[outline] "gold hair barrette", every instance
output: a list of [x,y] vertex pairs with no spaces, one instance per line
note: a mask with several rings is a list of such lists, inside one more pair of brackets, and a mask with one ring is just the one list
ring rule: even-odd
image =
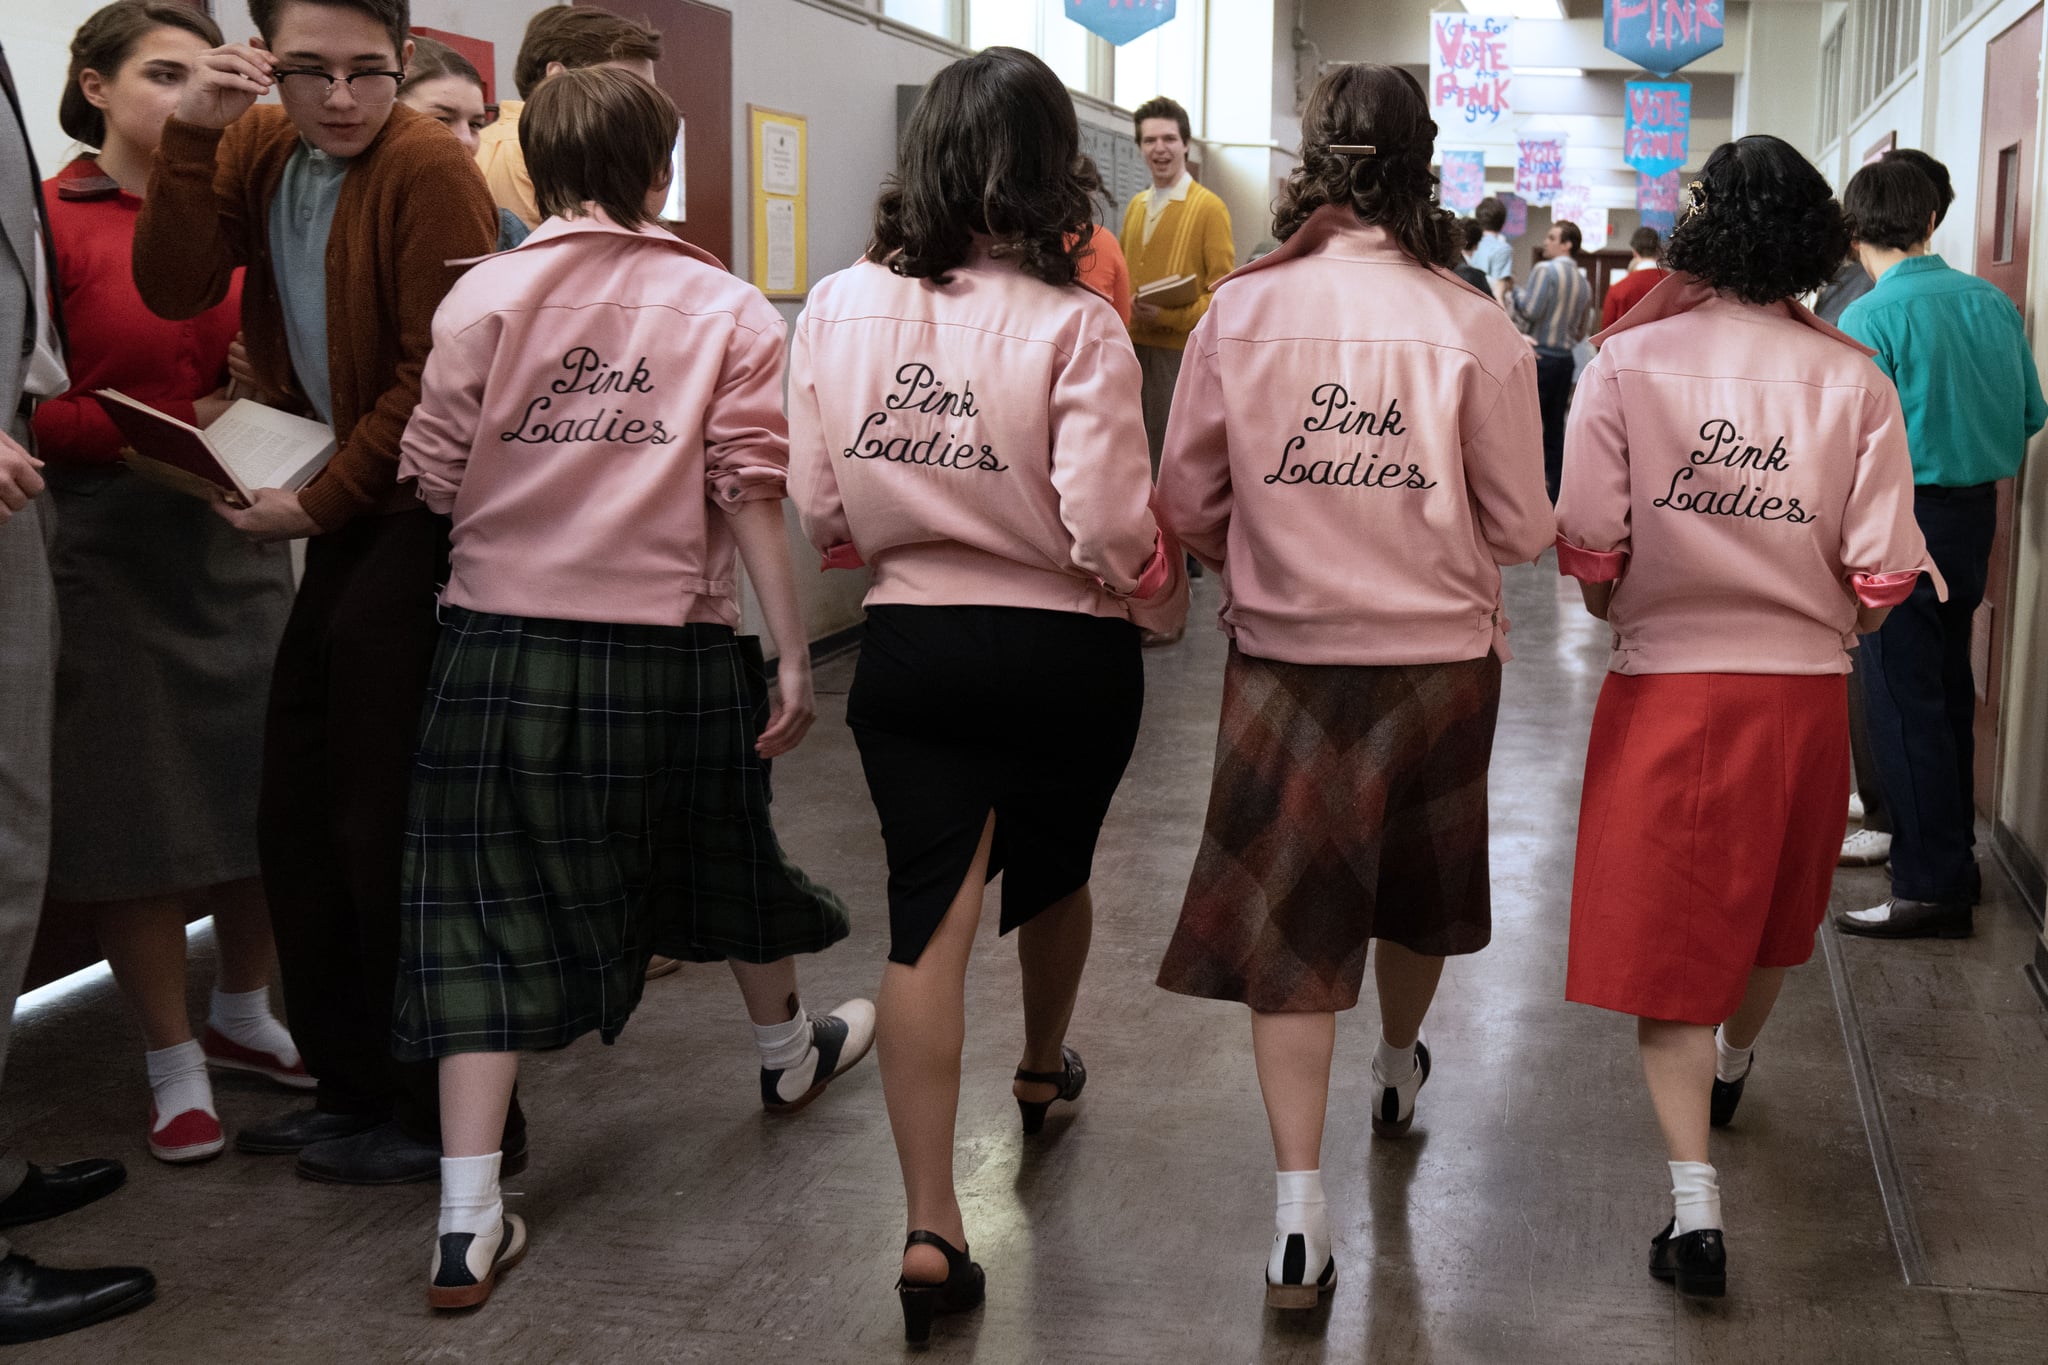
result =
[[1707,200],[1706,188],[1702,180],[1694,180],[1688,184],[1687,189],[1690,203],[1683,221],[1688,222],[1705,207]]
[[1376,146],[1369,144],[1332,144],[1327,147],[1328,151],[1334,154],[1350,156],[1371,156],[1376,154]]

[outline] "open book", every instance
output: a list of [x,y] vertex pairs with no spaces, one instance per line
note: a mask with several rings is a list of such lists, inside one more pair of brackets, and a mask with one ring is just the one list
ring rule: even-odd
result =
[[1193,303],[1200,297],[1200,281],[1194,275],[1175,275],[1150,282],[1136,291],[1135,300],[1166,308],[1179,308]]
[[334,434],[326,425],[245,399],[234,402],[204,431],[110,388],[95,393],[134,449],[125,461],[140,474],[196,496],[225,499],[236,506],[247,506],[254,491],[263,487],[297,491],[315,476],[337,449]]

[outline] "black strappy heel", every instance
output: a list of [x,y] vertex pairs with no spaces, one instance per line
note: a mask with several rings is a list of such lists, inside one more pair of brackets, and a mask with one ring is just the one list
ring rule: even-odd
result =
[[[1019,1067],[1013,1079],[1028,1083],[1053,1085],[1059,1088],[1054,1100],[1073,1101],[1078,1099],[1085,1085],[1087,1074],[1081,1059],[1075,1049],[1062,1045],[1062,1071],[1054,1073],[1028,1071]],[[1042,1130],[1049,1106],[1055,1101],[1029,1101],[1019,1098],[1017,1102],[1022,1116],[1022,1129],[1025,1136],[1035,1135]]]
[[907,1235],[905,1249],[918,1245],[930,1246],[939,1250],[948,1262],[948,1279],[939,1283],[908,1282],[899,1275],[896,1287],[904,1316],[905,1336],[907,1344],[922,1345],[928,1341],[934,1315],[966,1311],[981,1306],[985,1292],[985,1276],[981,1267],[971,1259],[966,1248],[956,1248],[932,1231],[916,1230]]

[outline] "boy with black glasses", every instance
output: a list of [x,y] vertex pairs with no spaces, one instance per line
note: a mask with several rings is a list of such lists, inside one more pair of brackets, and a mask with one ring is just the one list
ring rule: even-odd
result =
[[[394,100],[410,52],[408,0],[251,0],[260,38],[207,51],[164,132],[134,240],[135,271],[148,306],[165,317],[189,317],[221,300],[237,267],[247,268],[242,320],[263,401],[313,414],[334,428],[339,448],[323,472],[301,490],[260,489],[248,507],[217,510],[258,541],[309,537],[304,578],[278,655],[266,730],[258,841],[296,1045],[319,1083],[316,1107],[240,1132],[236,1145],[247,1152],[297,1153],[300,1175],[342,1183],[381,1184],[433,1179],[440,1154],[434,1067],[394,1062],[389,1045],[398,941],[398,882],[405,801],[424,682],[438,635],[433,593],[447,573],[448,525],[395,481],[399,439],[417,402],[433,313],[458,273],[446,263],[491,252],[498,231],[495,208],[473,160],[435,121]],[[515,1105],[508,1126],[509,1170],[524,1162],[524,1125]],[[255,104],[274,89],[279,105]]]

